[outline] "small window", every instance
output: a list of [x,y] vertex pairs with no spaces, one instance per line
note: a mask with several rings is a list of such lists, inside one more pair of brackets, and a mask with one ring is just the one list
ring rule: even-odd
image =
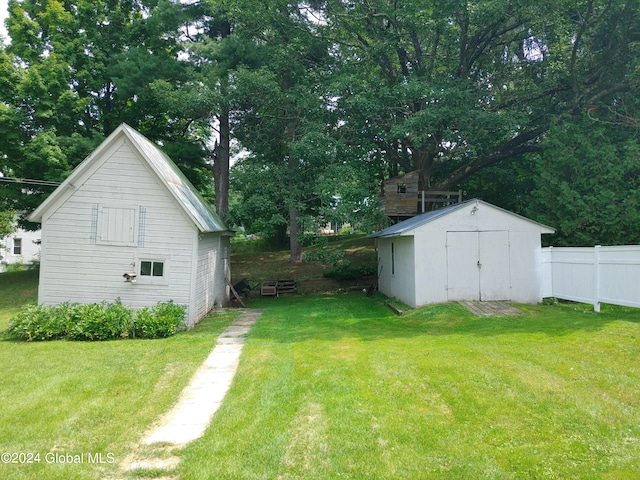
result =
[[397,186],[397,193],[405,193],[407,192],[407,188],[405,183],[398,183]]
[[141,261],[140,266],[140,276],[160,277],[164,276],[164,261]]
[[16,255],[21,255],[22,245],[22,239],[20,238],[14,238],[13,241],[13,254]]
[[394,275],[395,275],[395,249],[394,242],[391,242],[391,274]]

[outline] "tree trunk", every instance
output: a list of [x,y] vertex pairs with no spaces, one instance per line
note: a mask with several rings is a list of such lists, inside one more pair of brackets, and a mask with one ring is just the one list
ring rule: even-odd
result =
[[289,219],[290,241],[290,263],[302,263],[302,247],[300,244],[298,236],[300,231],[300,227],[297,208],[293,204],[289,208]]
[[219,131],[220,137],[214,157],[214,181],[216,208],[218,213],[223,215],[228,211],[229,189],[230,146],[230,132],[229,109],[225,104],[219,116]]
[[[219,125],[219,142],[217,146],[217,151],[214,157],[214,181],[216,208],[218,214],[222,214],[223,218],[228,211],[229,193],[230,144],[230,118],[229,105],[223,100],[218,117]],[[220,89],[221,97],[226,100],[228,93],[228,83],[229,79],[228,74],[223,72],[220,78]],[[231,25],[228,21],[224,21],[221,26],[220,33],[222,39],[228,38],[231,34]]]
[[[290,247],[290,263],[302,263],[302,247],[300,244],[298,236],[300,232],[299,215],[296,204],[296,199],[292,198],[289,207],[289,225]],[[295,171],[297,163],[297,159],[289,157],[287,162],[290,173],[291,179],[295,179]],[[293,185],[290,191],[293,193],[296,189]],[[290,124],[289,128],[293,131],[293,127]]]

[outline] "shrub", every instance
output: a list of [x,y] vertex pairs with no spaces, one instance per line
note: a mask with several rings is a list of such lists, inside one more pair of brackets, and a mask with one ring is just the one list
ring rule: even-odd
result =
[[110,337],[108,335],[109,328],[103,325],[105,304],[95,304],[76,304],[71,307],[68,323],[68,338],[75,340],[104,340]]
[[123,305],[119,299],[114,303],[88,304],[73,305],[69,317],[68,333],[70,338],[77,340],[106,340],[120,338],[125,338],[129,336],[132,328],[133,318],[133,312],[131,308]]
[[15,272],[19,272],[27,270],[27,269],[23,262],[19,261],[21,262],[11,263],[7,264],[5,268],[5,272],[10,273]]
[[152,307],[146,307],[137,312],[134,323],[134,335],[146,338],[160,338],[169,336],[175,334],[183,323],[186,310],[185,306],[173,304],[173,301],[163,303],[161,302]]
[[66,335],[66,312],[69,306],[68,304],[64,304],[55,307],[40,305],[28,305],[10,321],[7,329],[4,333],[7,338],[21,339],[29,341],[37,341],[61,338]]
[[57,306],[31,305],[24,308],[20,313],[10,320],[9,325],[3,336],[7,338],[31,341],[65,338],[72,340],[105,340],[138,336],[146,338],[156,338],[167,337],[176,333],[184,320],[186,307],[169,302],[160,302],[151,308],[144,308],[135,315],[132,309],[118,300],[112,303],[74,304],[65,303]]
[[362,277],[376,274],[376,266],[367,264],[359,265],[353,265],[348,264],[344,265],[339,265],[331,270],[322,275],[326,278],[332,278],[338,280],[354,280]]

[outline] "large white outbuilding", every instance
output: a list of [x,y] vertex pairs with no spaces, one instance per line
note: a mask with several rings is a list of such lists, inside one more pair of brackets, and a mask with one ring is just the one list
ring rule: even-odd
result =
[[494,301],[499,300],[527,303],[538,303],[542,297],[541,234],[554,233],[553,228],[541,224],[478,199],[473,199],[414,217],[371,235],[377,242],[378,258],[379,290],[388,296],[396,298],[412,307],[434,303],[464,300]]
[[42,225],[41,260],[38,302],[44,304],[59,304],[65,302],[90,303],[120,299],[124,304],[139,308],[170,300],[187,306],[186,323],[191,327],[215,306],[224,304],[228,300],[229,258],[229,232],[221,220],[176,166],[160,148],[129,126],[122,124],[88,157],[69,176],[32,214],[29,219]]

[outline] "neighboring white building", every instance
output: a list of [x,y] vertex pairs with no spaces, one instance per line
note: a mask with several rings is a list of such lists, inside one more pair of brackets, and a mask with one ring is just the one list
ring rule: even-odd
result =
[[153,143],[129,126],[122,124],[88,157],[70,175],[28,218],[42,224],[41,265],[38,302],[45,304],[58,304],[67,301],[85,303],[120,300],[125,304],[138,308],[170,300],[187,306],[186,324],[192,327],[215,306],[226,303],[229,295],[226,280],[230,278],[229,255],[229,232],[217,215],[170,159]]
[[397,298],[412,307],[433,303],[463,300],[505,300],[523,303],[537,303],[542,297],[541,234],[554,233],[554,229],[477,199],[473,199],[414,217],[371,235],[378,243],[379,290],[388,296]]
[[16,264],[22,264],[26,265],[39,260],[40,256],[40,245],[41,231],[30,231],[19,229],[13,233],[4,238],[0,239],[0,272],[6,271],[7,265]]

